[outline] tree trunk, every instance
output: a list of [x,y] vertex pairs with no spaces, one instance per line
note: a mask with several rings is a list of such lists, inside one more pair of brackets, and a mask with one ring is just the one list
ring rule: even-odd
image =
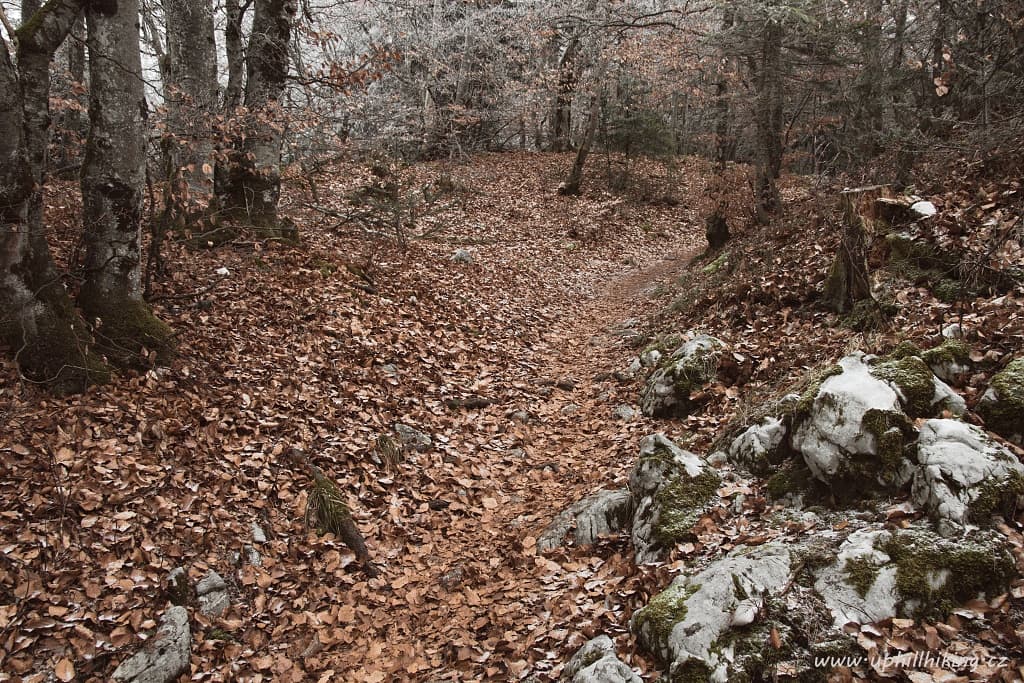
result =
[[843,221],[843,233],[838,253],[825,282],[824,297],[824,306],[837,313],[849,313],[858,305],[878,308],[870,287],[870,276],[867,263],[867,255],[870,239],[877,232],[877,224],[880,220],[875,201],[881,197],[892,197],[888,186],[871,186],[843,191],[841,198]]
[[50,134],[49,95],[49,65],[58,47],[65,39],[82,8],[81,0],[53,0],[28,19],[17,32],[18,48],[16,68],[4,41],[0,41],[0,337],[13,351],[21,372],[30,380],[40,382],[59,393],[82,391],[91,383],[103,382],[109,371],[89,349],[82,320],[75,313],[54,264],[44,230],[42,206]]
[[146,110],[141,73],[137,0],[120,0],[115,15],[105,16],[91,7],[87,12],[90,88],[90,127],[81,179],[83,203],[86,278],[80,292],[79,303],[87,316],[101,321],[97,336],[111,358],[120,364],[142,366],[146,350],[156,352],[158,359],[165,361],[171,350],[170,329],[154,316],[142,299],[141,274],[141,219],[146,162],[144,118]]
[[229,156],[228,165],[218,179],[217,195],[221,206],[229,216],[256,229],[259,235],[271,237],[295,237],[295,225],[278,219],[277,210],[280,193],[280,165],[284,126],[280,100],[283,93],[289,65],[288,47],[292,23],[297,7],[292,0],[256,0],[252,31],[248,47],[245,96],[246,113],[242,124],[246,134],[243,139],[236,139]]
[[559,195],[580,195],[586,159],[590,152],[595,137],[600,116],[600,97],[596,93],[591,96],[591,100],[587,126],[577,151],[576,156],[568,177],[557,189]]
[[166,28],[167,62],[165,91],[168,114],[168,135],[165,139],[164,150],[170,178],[180,173],[185,185],[179,189],[188,194],[184,198],[186,204],[206,194],[212,179],[212,145],[211,116],[215,109],[218,95],[213,10],[210,0],[163,0]]
[[[729,162],[733,160],[736,142],[730,131],[730,116],[728,94],[728,74],[726,70],[726,59],[724,53],[720,56],[716,75],[714,105],[715,127],[715,173],[708,184],[712,202],[712,211],[705,220],[705,232],[709,250],[716,251],[722,248],[730,238],[727,216],[728,203],[727,198],[728,189],[725,173]],[[734,16],[731,10],[726,9],[723,18],[723,33],[729,31],[734,23]]]
[[570,39],[563,54],[558,63],[558,89],[552,114],[552,128],[549,149],[554,152],[563,152],[571,149],[572,105],[578,79],[576,69],[576,59],[580,43],[578,36],[573,35]]
[[224,107],[230,112],[240,105],[244,86],[244,49],[242,33],[242,27],[245,9],[238,0],[225,0],[225,9],[227,17],[224,31],[225,37],[225,50],[227,58],[228,72],[228,81],[226,89]]
[[781,206],[776,181],[781,172],[782,146],[783,103],[781,50],[782,44],[782,27],[776,20],[768,19],[764,29],[757,104],[757,124],[760,148],[757,167],[757,214],[759,222],[767,222],[769,216],[776,213]]

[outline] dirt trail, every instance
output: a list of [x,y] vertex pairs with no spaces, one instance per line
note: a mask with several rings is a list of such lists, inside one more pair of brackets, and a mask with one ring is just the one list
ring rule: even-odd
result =
[[[624,616],[606,608],[604,581],[619,581],[618,574],[630,571],[628,552],[608,558],[587,557],[585,551],[537,557],[532,541],[554,515],[572,501],[602,486],[623,486],[640,437],[655,426],[640,415],[627,423],[612,416],[616,404],[636,404],[638,384],[598,378],[625,368],[634,352],[616,331],[624,321],[642,319],[649,310],[660,305],[650,294],[659,282],[677,277],[692,257],[692,249],[682,249],[653,264],[598,286],[590,297],[568,302],[530,364],[538,367],[532,377],[523,377],[520,369],[505,368],[505,382],[528,381],[539,386],[538,402],[524,407],[531,419],[512,430],[519,447],[510,449],[509,461],[479,468],[477,487],[488,492],[482,500],[487,510],[480,519],[456,520],[436,549],[437,557],[462,557],[457,562],[439,564],[430,574],[426,599],[435,597],[443,603],[406,629],[379,634],[384,651],[352,654],[363,675],[373,676],[374,665],[366,659],[377,655],[410,665],[404,673],[391,668],[390,675],[431,681],[444,671],[459,680],[516,675],[538,654],[529,648],[543,648],[554,665],[581,637],[570,635],[582,625],[615,624]],[[383,609],[400,611],[408,594],[399,590],[384,600]],[[432,663],[423,671],[414,671],[420,658]],[[584,590],[583,582],[594,579],[596,590]],[[475,632],[464,631],[462,623],[476,624]]]

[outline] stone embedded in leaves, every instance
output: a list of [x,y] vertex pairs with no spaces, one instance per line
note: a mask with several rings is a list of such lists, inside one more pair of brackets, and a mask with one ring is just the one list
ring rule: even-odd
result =
[[705,334],[701,334],[677,348],[666,358],[660,359],[658,366],[650,376],[641,393],[641,408],[644,415],[651,417],[685,417],[697,409],[698,404],[691,399],[691,394],[715,379],[721,354],[725,349],[724,342]]
[[613,641],[607,636],[601,635],[585,643],[573,656],[566,665],[559,680],[563,683],[641,683],[642,679],[617,657]]
[[573,539],[576,546],[591,545],[600,537],[620,532],[631,521],[632,507],[632,497],[627,489],[619,490],[600,490],[576,502],[557,516],[537,540],[537,549],[544,552],[560,545],[569,532],[573,531]]
[[1010,451],[994,442],[978,428],[956,420],[932,419],[922,425],[917,447],[920,469],[915,474],[912,491],[915,504],[924,509],[938,522],[940,530],[950,535],[960,532],[966,524],[986,525],[993,514],[1014,513],[1024,502],[1024,467]]
[[189,670],[191,642],[191,634],[187,609],[182,606],[172,606],[165,613],[161,619],[156,635],[145,643],[140,651],[120,664],[112,675],[114,680],[123,683],[170,683]]

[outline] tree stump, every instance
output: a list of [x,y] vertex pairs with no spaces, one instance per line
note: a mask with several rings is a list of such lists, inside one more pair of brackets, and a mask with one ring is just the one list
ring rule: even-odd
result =
[[824,300],[826,307],[837,313],[843,314],[852,311],[859,302],[866,302],[860,306],[876,305],[871,289],[870,278],[867,262],[868,247],[879,226],[885,222],[878,210],[878,199],[892,196],[889,186],[877,185],[845,190],[841,196],[841,203],[843,219],[843,234],[839,249],[825,283]]

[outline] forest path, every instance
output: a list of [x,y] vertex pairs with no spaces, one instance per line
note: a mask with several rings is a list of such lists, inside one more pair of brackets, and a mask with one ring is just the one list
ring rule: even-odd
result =
[[[543,332],[532,356],[497,371],[500,382],[538,386],[536,402],[516,407],[530,415],[510,430],[517,446],[497,460],[472,467],[476,480],[465,482],[481,493],[482,515],[457,518],[432,551],[439,560],[426,582],[441,603],[425,612],[415,608],[420,617],[401,627],[396,624],[377,636],[368,650],[348,653],[357,678],[375,679],[379,674],[378,663],[391,662],[387,675],[429,681],[446,674],[457,680],[513,679],[532,664],[536,673],[559,662],[583,642],[580,631],[590,637],[602,628],[620,633],[629,612],[609,603],[605,589],[634,573],[626,542],[616,541],[601,549],[559,550],[544,556],[536,554],[535,539],[553,517],[573,501],[601,487],[624,487],[641,437],[657,426],[639,413],[627,421],[613,415],[616,405],[637,405],[639,382],[613,379],[612,373],[625,370],[638,350],[630,346],[623,328],[640,331],[643,318],[668,304],[658,296],[659,284],[677,278],[695,254],[690,236],[654,263],[583,288],[550,313],[555,322]],[[384,599],[383,610],[402,610],[409,594],[401,589]],[[469,451],[471,443],[452,445]]]

